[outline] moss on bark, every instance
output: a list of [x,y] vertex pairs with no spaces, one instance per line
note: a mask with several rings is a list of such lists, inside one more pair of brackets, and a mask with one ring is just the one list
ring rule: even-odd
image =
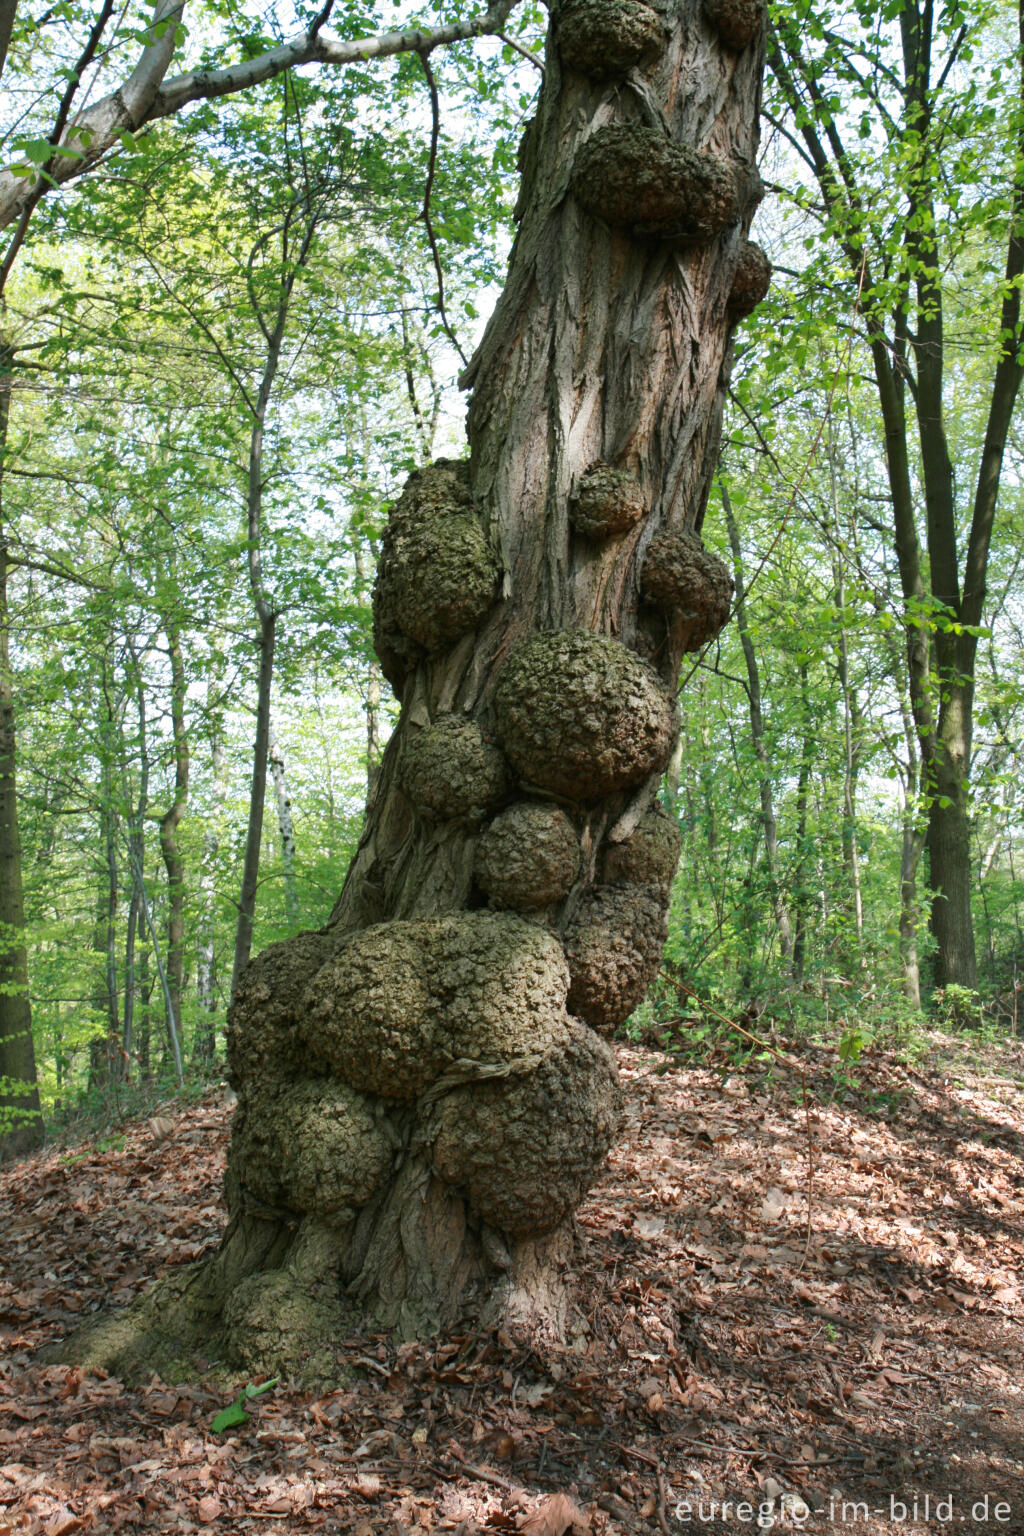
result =
[[597,1030],[611,1031],[621,1025],[641,1002],[658,969],[667,934],[667,902],[661,891],[650,887],[619,885],[594,887],[582,901],[565,934],[565,945],[571,979],[568,1002],[569,1009]]
[[538,1065],[527,1074],[472,1085],[453,1091],[438,1105],[432,1162],[443,1180],[464,1190],[472,1210],[491,1226],[514,1237],[535,1236],[554,1231],[577,1206],[598,1175],[615,1134],[622,1100],[613,1053],[588,1029],[574,1021],[567,1021]]
[[420,814],[430,820],[478,823],[506,794],[509,782],[508,768],[498,748],[486,738],[477,723],[454,716],[444,716],[412,735],[405,742],[399,770],[399,785]]
[[601,80],[621,77],[648,55],[652,54],[664,37],[665,27],[657,12],[640,0],[570,0],[559,10],[557,24],[560,56],[565,67],[590,78]]
[[572,190],[579,203],[593,216],[642,238],[699,242],[709,240],[738,216],[738,190],[733,170],[710,153],[675,144],[662,129],[634,122],[597,128],[579,149],[572,173]]
[[676,723],[675,707],[655,673],[632,652],[615,640],[580,629],[537,634],[515,652],[499,677],[495,696],[499,734],[507,757],[524,781],[578,802],[594,801],[637,783],[664,766],[671,749]]
[[474,877],[494,907],[516,910],[532,910],[559,903],[567,894],[578,876],[580,861],[579,837],[567,816],[552,805],[520,801],[495,818],[481,835],[475,852]]

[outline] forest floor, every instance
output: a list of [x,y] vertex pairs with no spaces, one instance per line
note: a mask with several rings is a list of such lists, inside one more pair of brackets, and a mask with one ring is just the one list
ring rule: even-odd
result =
[[651,1048],[619,1051],[628,1104],[623,1134],[606,1176],[581,1210],[573,1332],[564,1349],[524,1352],[500,1337],[476,1334],[396,1350],[380,1335],[345,1341],[350,1384],[317,1396],[280,1385],[252,1402],[250,1423],[217,1436],[210,1420],[233,1396],[204,1385],[127,1390],[117,1381],[33,1363],[36,1350],[99,1306],[127,1303],[154,1274],[213,1248],[222,1222],[219,1189],[231,1111],[222,1088],[194,1106],[171,1105],[107,1138],[51,1149],[0,1172],[0,1533],[333,1531],[358,1536],[504,1532],[559,1536],[565,1531],[739,1534],[760,1529],[901,1533],[949,1530],[1024,1532],[1024,1046],[982,1047],[943,1035],[913,1068],[873,1055],[837,1079],[834,1054],[807,1047],[798,1064],[697,1070]]

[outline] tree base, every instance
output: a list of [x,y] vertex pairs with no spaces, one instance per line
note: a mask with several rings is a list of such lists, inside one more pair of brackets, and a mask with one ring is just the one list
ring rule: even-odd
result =
[[201,1377],[280,1376],[308,1388],[331,1388],[346,1378],[338,1345],[367,1328],[389,1330],[399,1342],[431,1337],[458,1324],[501,1328],[521,1343],[562,1340],[569,1306],[565,1270],[576,1242],[569,1225],[547,1236],[508,1245],[502,1235],[469,1219],[464,1202],[413,1158],[378,1205],[341,1227],[307,1217],[292,1226],[244,1213],[231,1220],[217,1255],[166,1275],[127,1309],[94,1317],[63,1341],[42,1351],[41,1359],[107,1373],[133,1386],[147,1383],[155,1373],[170,1384]]

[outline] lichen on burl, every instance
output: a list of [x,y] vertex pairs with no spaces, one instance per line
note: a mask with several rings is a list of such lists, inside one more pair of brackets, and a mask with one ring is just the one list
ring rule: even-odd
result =
[[569,1019],[533,1072],[458,1087],[442,1099],[436,1110],[433,1165],[441,1179],[464,1190],[470,1207],[483,1221],[514,1237],[536,1236],[553,1230],[572,1212],[598,1177],[617,1127],[622,1097],[613,1053],[590,1030]]
[[404,743],[398,773],[400,787],[422,816],[429,820],[462,822],[471,825],[478,823],[507,793],[509,780],[508,767],[500,751],[475,722],[453,715],[447,715],[408,735]]
[[647,551],[641,575],[641,593],[646,600],[666,610],[677,620],[682,619],[685,626],[684,650],[690,651],[698,649],[716,636],[728,620],[734,583],[725,564],[705,549],[698,535],[690,530],[663,529],[655,535]]
[[772,274],[772,268],[767,256],[759,245],[747,240],[742,246],[734,273],[728,301],[729,312],[737,319],[745,318],[762,302],[769,290]]
[[627,531],[642,519],[646,510],[642,489],[636,477],[624,469],[598,463],[582,476],[569,503],[569,519],[577,532],[593,541],[602,541]]
[[652,669],[618,641],[584,630],[562,630],[538,633],[519,647],[502,670],[494,693],[499,734],[507,758],[525,782],[578,802],[592,801],[633,785],[665,766],[672,745],[676,722],[675,705]]
[[479,624],[494,602],[499,576],[498,562],[486,538],[473,505],[465,466],[453,461],[442,460],[413,474],[390,514],[382,540],[373,597],[374,645],[386,676],[399,695],[406,673],[424,656],[446,649]]
[[306,932],[269,946],[244,969],[228,1015],[226,1035],[227,1077],[234,1088],[260,1080],[279,1082],[308,1071],[307,1054],[296,1030],[303,996],[310,977],[338,947],[338,937],[330,932]]
[[384,1185],[392,1162],[393,1144],[371,1101],[341,1081],[321,1078],[301,1080],[286,1086],[278,1095],[260,1094],[245,1105],[242,1133],[232,1136],[231,1157],[241,1185],[266,1204],[335,1219],[349,1219]]
[[566,815],[554,805],[520,801],[498,815],[482,833],[474,854],[474,878],[495,907],[516,910],[543,908],[561,901],[576,881],[580,862],[580,847],[577,833]]
[[658,969],[667,934],[667,901],[660,890],[647,886],[620,884],[593,887],[584,897],[565,932],[564,945],[570,971],[569,1010],[596,1029],[611,1031],[625,1021],[642,1000]]
[[356,932],[318,973],[307,990],[300,1033],[342,1080],[361,1091],[396,1100],[413,1099],[439,1075],[446,1061],[417,931],[421,924],[393,921]]
[[764,25],[766,11],[764,0],[704,0],[704,16],[726,47],[738,52],[748,47],[760,33]]
[[605,126],[594,131],[577,152],[572,174],[572,190],[577,200],[591,215],[637,236],[684,242],[709,240],[737,217],[738,196],[736,178],[731,168],[710,153],[674,144],[662,129],[638,123]]
[[603,879],[606,884],[631,884],[653,887],[667,895],[673,882],[681,848],[681,836],[677,822],[660,806],[655,806],[643,816],[629,838],[620,842],[608,844],[603,858]]
[[560,55],[565,68],[591,78],[601,80],[623,76],[664,39],[665,27],[657,12],[640,0],[570,0],[558,11],[557,32]]
[[389,922],[352,934],[342,950],[319,972],[307,995],[303,1035],[342,1080],[362,1091],[389,1100],[414,1101],[455,1061],[509,1062],[545,1051],[564,1020],[569,975],[560,943],[547,931],[510,913],[466,912],[439,919]]

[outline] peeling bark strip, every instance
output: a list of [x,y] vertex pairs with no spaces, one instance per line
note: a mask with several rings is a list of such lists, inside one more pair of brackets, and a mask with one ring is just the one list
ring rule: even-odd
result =
[[[414,474],[391,514],[375,588],[376,647],[403,705],[351,871],[327,928],[269,948],[243,972],[229,1022],[229,1070],[239,1093],[226,1189],[231,1221],[219,1256],[165,1298],[222,1332],[227,1356],[247,1369],[331,1376],[333,1339],[354,1307],[409,1336],[451,1325],[468,1307],[507,1326],[560,1328],[565,1311],[558,1266],[571,1249],[571,1214],[599,1173],[616,1128],[620,1091],[612,1052],[596,1031],[615,1028],[640,1001],[658,964],[679,836],[653,801],[677,731],[675,695],[682,652],[716,632],[728,613],[729,577],[698,540],[718,445],[735,310],[729,301],[758,193],[755,159],[761,51],[723,49],[693,1],[672,12],[630,0],[572,0],[572,69],[564,67],[555,12],[537,118],[528,132],[521,223],[504,294],[464,381],[472,390],[468,463],[441,461]],[[613,223],[573,194],[574,167],[653,133],[663,150],[650,163],[681,184],[645,181],[642,217],[624,218],[620,177]],[[591,78],[579,18],[614,29],[624,5],[620,79]],[[84,1346],[122,1371],[154,1356],[114,1331]],[[655,228],[658,199],[672,214]],[[154,1301],[138,1326],[155,1326]]]

